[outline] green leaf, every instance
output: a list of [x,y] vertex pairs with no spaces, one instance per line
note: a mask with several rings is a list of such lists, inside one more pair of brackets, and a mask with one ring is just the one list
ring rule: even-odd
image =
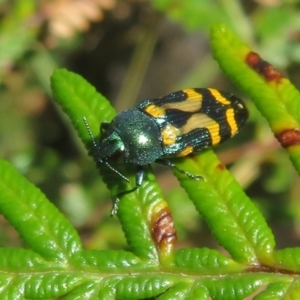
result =
[[206,299],[208,300],[210,299],[210,295],[208,289],[200,282],[196,282],[198,283],[193,284],[193,290],[192,288],[186,298],[186,300],[202,299]]
[[[182,282],[177,284],[171,288],[158,298],[159,300],[178,299],[187,299],[187,297],[190,293],[191,289],[191,286],[189,282]],[[202,298],[197,298],[200,299],[204,299]]]
[[256,291],[266,282],[265,276],[261,276],[257,274],[240,274],[240,276],[236,276],[220,278],[216,281],[207,279],[201,282],[206,286],[210,293],[211,299],[226,299],[230,300],[239,299],[243,299],[248,296],[249,296]]
[[1,258],[0,263],[0,270],[8,272],[19,272],[25,269],[25,268],[29,271],[41,271],[47,269],[49,265],[49,261],[48,263],[37,254],[30,250],[23,249],[9,248],[0,248],[0,255]]
[[216,274],[228,272],[228,273],[235,272],[241,272],[245,266],[240,265],[234,261],[215,250],[206,248],[200,248],[202,249],[194,248],[186,248],[177,251],[175,255],[175,262],[176,266],[184,270],[196,272],[199,274],[211,274],[216,273]]
[[129,268],[132,270],[135,268],[140,269],[147,266],[144,261],[142,261],[137,257],[132,254],[132,253],[120,250],[116,251],[112,250],[107,251],[91,250],[86,250],[72,256],[72,261],[78,268],[85,269],[96,268],[100,271],[105,272],[116,272],[120,270],[120,269]]
[[186,191],[199,212],[201,213],[208,224],[213,234],[221,245],[228,251],[233,258],[239,262],[255,262],[259,260],[268,263],[271,259],[270,255],[274,249],[275,243],[274,238],[271,231],[263,217],[259,211],[246,195],[233,176],[217,158],[212,151],[208,150],[189,158],[187,158],[176,163],[179,168],[187,171],[193,174],[202,175],[203,181],[196,181],[176,173],[182,186]]
[[257,300],[279,300],[283,299],[283,295],[287,294],[290,287],[290,283],[286,282],[275,282],[277,283],[272,283],[268,285],[266,289],[259,294],[253,299]]
[[64,69],[56,69],[51,78],[51,86],[54,97],[57,102],[63,109],[69,117],[76,130],[84,144],[87,146],[90,139],[88,132],[84,125],[83,117],[87,118],[91,130],[94,136],[98,136],[100,123],[105,122],[109,122],[115,116],[115,111],[106,98],[97,92],[96,89],[80,76]]
[[14,227],[19,233],[26,244],[28,246],[45,258],[52,260],[58,260],[67,263],[70,256],[81,249],[81,243],[77,233],[71,225],[55,207],[49,202],[41,191],[23,177],[7,162],[0,160],[0,211]]
[[254,103],[268,122],[272,130],[280,142],[288,150],[292,163],[300,175],[300,134],[299,130],[300,126],[300,93],[292,83],[267,62],[263,60],[244,43],[227,28],[223,25],[217,25],[212,28],[211,35],[211,44],[214,56],[225,73],[246,93],[251,97]]
[[[102,122],[107,122],[111,120],[115,114],[114,110],[103,96],[97,93],[95,89],[88,82],[78,75],[63,69],[58,69],[52,74],[51,83],[55,99],[59,103],[70,118],[83,142],[89,149],[90,142],[90,138],[83,122],[83,117],[87,118],[90,127],[94,136],[98,135],[97,129]],[[153,208],[153,203],[158,203],[163,201],[162,195],[153,175],[148,171],[142,185],[136,192],[122,196],[118,208],[118,214],[128,243],[134,253],[140,257],[154,259],[158,262],[158,254],[156,246],[152,238],[152,234],[150,226],[151,218],[148,213],[147,207],[152,206]],[[127,184],[115,173],[103,166],[99,166],[104,181],[108,186],[111,192],[113,200],[119,192],[123,192],[131,189],[135,187],[135,175],[137,171],[136,166],[127,165],[125,171],[125,166],[117,163],[116,167],[121,173],[132,179],[131,183]],[[165,252],[170,253],[167,249]],[[151,203],[148,202],[151,198]]]
[[[87,300],[110,299],[114,300],[115,299],[114,294],[114,292],[108,290],[104,295],[104,292],[102,288],[100,291],[100,286],[98,282],[88,282],[81,285],[74,289],[65,297],[64,296],[64,300],[80,300],[84,299]],[[108,296],[112,293],[111,297]]]
[[[186,190],[199,212],[201,212],[219,242],[234,259],[228,258],[213,249],[182,249],[173,254],[173,246],[162,248],[156,238],[164,231],[159,228],[159,220],[163,220],[163,224],[169,226],[173,222],[164,217],[169,216],[167,206],[156,185],[154,176],[148,170],[142,186],[136,191],[121,198],[118,213],[125,234],[133,253],[122,251],[99,251],[91,250],[74,253],[70,259],[73,279],[67,273],[64,278],[59,273],[54,276],[57,280],[45,277],[43,281],[44,287],[43,294],[50,296],[69,293],[68,299],[83,297],[113,299],[117,298],[126,299],[152,298],[160,295],[159,299],[193,299],[197,298],[234,299],[243,299],[271,282],[286,283],[291,277],[285,274],[268,274],[265,267],[274,265],[273,249],[275,245],[274,238],[265,221],[257,209],[244,193],[233,177],[218,160],[211,150],[183,159],[176,160],[176,166],[193,174],[204,176],[203,180],[196,181],[175,171],[182,185]],[[84,80],[79,76],[65,70],[56,70],[52,78],[52,86],[57,100],[70,117],[84,143],[89,147],[89,137],[82,121],[83,115],[87,118],[94,135],[99,123],[111,120],[114,113],[108,102],[102,97]],[[134,187],[134,185],[123,182],[116,174],[99,166],[105,180],[114,193]],[[132,178],[136,171],[135,166],[118,165],[118,170]],[[155,235],[156,224],[161,232]],[[55,286],[54,290],[46,289],[48,285]],[[66,290],[66,281],[72,287]],[[275,257],[277,263],[283,261]],[[111,112],[108,117],[104,112]],[[70,105],[71,99],[75,105]],[[162,212],[168,212],[165,216]],[[30,289],[32,296],[34,291]],[[55,294],[56,290],[61,292]]]
[[300,267],[300,248],[285,248],[274,253],[274,257],[276,261],[274,267],[281,269],[293,271],[298,271]]
[[51,272],[45,272],[41,274],[34,274],[30,276],[26,275],[22,276],[25,283],[24,289],[24,294],[26,298],[31,299],[41,299],[39,298],[47,299],[61,296],[66,294],[71,291],[76,287],[86,280],[82,274],[76,274],[72,272],[67,272],[67,270],[59,272],[53,272],[54,270]]
[[115,286],[116,294],[116,299],[139,299],[150,298],[158,295],[164,292],[174,284],[167,276],[147,275],[141,275],[137,277],[132,276],[131,278],[125,278],[117,282]]
[[16,276],[13,281],[13,276],[9,276],[2,274],[0,277],[0,283],[1,287],[0,294],[1,299],[7,300],[16,299],[16,300],[20,299],[24,299],[23,292],[24,294],[25,281],[23,277],[21,276]]
[[[254,103],[265,117],[276,134],[281,129],[287,126],[294,127],[299,126],[300,112],[298,108],[300,97],[299,91],[285,78],[279,78],[277,83],[277,77],[267,79],[251,68],[247,62],[247,56],[253,51],[237,37],[227,28],[223,25],[217,25],[212,28],[211,35],[211,44],[214,56],[225,73],[244,91],[251,96]],[[278,76],[283,76],[279,72]]]

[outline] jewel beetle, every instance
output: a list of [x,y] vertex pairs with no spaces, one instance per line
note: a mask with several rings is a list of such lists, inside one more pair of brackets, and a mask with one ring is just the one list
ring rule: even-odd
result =
[[200,151],[208,147],[217,145],[234,136],[239,130],[248,117],[248,112],[242,101],[234,95],[211,88],[191,88],[181,90],[160,98],[143,100],[137,107],[120,112],[110,123],[102,123],[100,127],[102,133],[98,141],[94,139],[86,119],[84,121],[93,142],[93,146],[90,153],[99,167],[104,164],[124,180],[129,181],[126,176],[110,165],[110,160],[117,154],[121,154],[125,163],[137,165],[136,184],[134,188],[117,195],[113,205],[112,214],[116,214],[119,197],[124,194],[129,193],[137,189],[142,183],[144,176],[143,166],[155,162],[163,164],[176,169],[194,179],[200,179],[201,177],[177,168],[169,159],[179,157],[184,157],[192,153]]

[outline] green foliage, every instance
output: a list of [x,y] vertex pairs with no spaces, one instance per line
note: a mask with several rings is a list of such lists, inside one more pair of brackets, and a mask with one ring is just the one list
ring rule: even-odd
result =
[[[136,192],[123,196],[119,204],[118,215],[131,252],[120,250],[84,250],[77,234],[71,225],[38,189],[17,173],[11,165],[4,161],[0,160],[0,211],[19,233],[28,249],[2,248],[0,252],[1,260],[0,264],[2,289],[0,294],[3,299],[16,299],[22,297],[33,299],[60,297],[67,299],[137,299],[156,297],[160,299],[242,299],[256,292],[259,288],[266,287],[255,299],[281,299],[283,294],[292,297],[300,292],[297,285],[290,285],[295,275],[288,272],[299,272],[300,253],[298,248],[274,251],[275,244],[273,235],[259,211],[245,194],[234,178],[219,161],[210,149],[193,157],[177,160],[177,166],[190,172],[204,177],[202,181],[192,180],[175,171],[175,174],[197,209],[203,216],[220,245],[226,249],[231,258],[215,250],[207,248],[187,248],[174,251],[173,241],[161,246],[153,235],[153,227],[152,220],[158,207],[166,207],[165,201],[149,169],[145,181]],[[59,69],[54,72],[51,82],[55,99],[69,116],[84,144],[89,148],[89,137],[82,118],[86,117],[93,133],[96,137],[99,122],[110,121],[115,113],[107,100],[96,92],[94,88],[81,77],[63,69]],[[240,67],[228,65],[228,53],[239,53],[242,43],[237,40],[227,46],[228,36],[233,37],[225,27],[220,26],[213,29],[212,41],[213,51],[217,50],[214,42],[217,35],[219,43],[223,42],[222,55],[214,54],[226,72],[231,76],[231,70]],[[112,197],[117,190],[132,187],[132,183],[125,186],[110,170],[101,171],[103,179],[111,190]],[[133,180],[135,167],[121,170]],[[245,76],[236,80],[242,87],[243,77],[248,83],[249,78]],[[280,112],[289,112],[288,108]]]
[[[65,299],[138,299],[155,297],[159,299],[242,299],[258,292],[254,299],[300,299],[300,290],[297,278],[300,268],[300,252],[298,248],[287,248],[276,251],[273,234],[258,209],[245,194],[234,178],[224,167],[212,151],[208,150],[194,157],[177,160],[178,167],[203,177],[204,181],[194,181],[175,171],[178,179],[221,247],[229,254],[207,248],[185,248],[175,251],[173,241],[163,246],[159,245],[153,234],[153,217],[158,209],[167,205],[154,176],[149,169],[143,185],[134,193],[122,197],[119,207],[118,216],[130,251],[116,250],[83,250],[79,235],[69,222],[38,188],[30,183],[5,161],[0,160],[0,212],[18,232],[24,244],[24,248],[12,248],[4,247],[0,249],[0,299],[46,299],[58,297]],[[268,54],[268,59],[275,61],[277,66],[288,66],[293,61],[300,62],[297,34],[299,30],[299,11],[296,1],[288,1],[274,8],[258,6],[254,12],[246,16],[239,1],[198,1],[154,0],[152,5],[189,30],[201,29],[207,31],[217,22],[228,24],[245,40],[253,45],[254,35],[261,42],[255,46],[259,53]],[[252,50],[223,25],[214,25],[211,40],[214,56],[223,70],[253,101],[276,135],[287,129],[300,127],[299,93],[285,77],[279,84],[269,83],[245,64],[245,55]],[[67,114],[86,148],[90,148],[90,138],[83,122],[83,117],[87,118],[94,136],[99,135],[99,123],[111,120],[116,113],[109,102],[81,77],[65,70],[59,69],[53,75],[51,83],[55,99]],[[4,14],[0,26],[0,80],[9,67],[17,63],[38,40],[38,29],[29,21],[38,16],[37,1],[15,1],[9,14]],[[132,180],[129,184],[122,182],[117,176],[104,168],[100,172],[111,193],[112,198],[120,191],[134,187],[135,167],[117,166]],[[48,83],[45,78],[56,62],[52,63],[50,51],[39,44],[36,48],[31,65],[46,88]],[[286,149],[298,173],[300,169],[299,146]],[[213,68],[211,64],[205,67],[201,64],[200,68],[205,80]],[[284,184],[291,183],[283,168],[275,174],[279,178],[286,176]],[[269,185],[280,190],[279,179],[275,178]],[[286,163],[276,158],[279,167]],[[297,210],[299,198],[296,194]],[[9,140],[17,140],[14,136]]]
[[[27,246],[46,259],[50,259],[55,261],[66,260],[70,253],[74,253],[80,250],[81,246],[79,238],[76,232],[61,214],[49,203],[44,195],[33,185],[29,183],[26,179],[21,176],[14,176],[14,171],[5,161],[1,161],[1,194],[0,199],[1,203],[0,211],[10,222],[19,233]],[[66,235],[59,235],[62,231]],[[53,214],[48,214],[51,209]]]
[[255,206],[245,194],[234,178],[218,160],[211,150],[196,156],[191,162],[195,166],[192,170],[184,166],[188,163],[179,164],[180,168],[184,168],[202,175],[204,179],[203,182],[199,182],[188,180],[181,178],[181,184],[187,192],[196,207],[205,219],[214,235],[222,246],[239,262],[253,262],[259,257],[263,260],[271,253],[275,245],[274,238],[267,225]]
[[[156,0],[151,3],[155,8],[161,11],[166,11],[172,20],[182,23],[186,28],[192,30],[198,28],[204,28],[208,30],[214,23],[224,21],[226,20],[226,16],[222,10],[220,6],[213,1],[208,0],[196,1],[198,0],[186,1],[162,0]],[[213,14],[210,12],[214,12]]]
[[233,1],[216,0],[212,1],[207,0],[203,1],[192,0],[190,1],[166,0],[153,0],[152,5],[158,10],[164,12],[171,20],[180,24],[188,30],[195,30],[200,29],[209,32],[210,28],[217,23],[221,23],[225,24],[231,28],[237,33],[247,42],[254,44],[261,54],[268,54],[270,61],[275,62],[278,67],[286,67],[293,62],[300,62],[299,46],[297,33],[300,29],[299,16],[299,1],[281,1],[273,4],[265,2],[257,6],[253,3],[233,0]]
[[[300,93],[293,84],[269,64],[261,70],[257,71],[250,67],[249,54],[253,53],[250,48],[236,37],[232,32],[222,25],[215,25],[212,30],[212,37],[211,41],[214,56],[219,62],[220,66],[229,77],[243,90],[250,96],[259,110],[266,119],[274,133],[289,152],[290,158],[293,163],[296,170],[300,175],[300,148],[296,137],[300,127],[300,112],[299,108],[300,98]],[[286,132],[291,132],[295,137],[287,146],[284,137]],[[267,62],[261,61],[257,63],[264,64]]]
[[37,30],[36,26],[33,25],[28,22],[29,17],[33,14],[36,4],[34,0],[27,1],[17,1],[12,10],[10,14],[5,17],[0,24],[0,81],[3,74],[4,70],[12,64],[24,54],[28,49],[35,38],[36,38]]

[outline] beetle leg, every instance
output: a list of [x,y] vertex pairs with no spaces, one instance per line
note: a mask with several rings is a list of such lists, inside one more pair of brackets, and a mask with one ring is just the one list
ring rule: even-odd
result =
[[203,179],[203,177],[199,175],[196,175],[184,170],[180,169],[173,163],[169,160],[167,159],[163,159],[159,160],[159,159],[155,161],[155,162],[165,166],[167,166],[171,168],[175,169],[181,173],[193,179],[198,180]]
[[117,214],[118,209],[118,205],[120,201],[120,197],[124,195],[128,194],[135,191],[136,190],[141,186],[144,179],[145,171],[142,166],[138,165],[138,169],[136,175],[136,183],[135,187],[129,190],[124,191],[120,192],[116,195],[116,197],[113,202],[113,206],[111,212],[111,217],[112,217]]
[[144,168],[140,165],[138,165],[138,169],[136,175],[136,188],[140,187],[141,186],[145,176],[145,172]]

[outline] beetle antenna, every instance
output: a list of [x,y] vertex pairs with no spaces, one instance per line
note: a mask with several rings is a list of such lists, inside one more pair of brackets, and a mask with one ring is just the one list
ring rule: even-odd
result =
[[84,115],[83,120],[83,121],[87,130],[88,133],[92,141],[93,147],[96,148],[97,148],[97,144],[94,137],[89,125],[89,124],[86,117]]
[[119,175],[122,179],[128,182],[130,182],[128,178],[126,177],[121,173],[113,167],[106,161],[103,162],[102,160],[102,164],[103,163],[114,172]]
[[[110,165],[107,161],[104,161],[100,159],[97,159],[97,157],[94,153],[93,156],[93,157],[96,163],[102,163],[104,164],[110,169],[118,175],[124,180],[128,182],[130,180],[121,173]],[[83,120],[83,121],[90,137],[92,141],[92,144],[95,149],[98,147],[92,132],[90,128],[89,124],[86,117],[84,115]]]

